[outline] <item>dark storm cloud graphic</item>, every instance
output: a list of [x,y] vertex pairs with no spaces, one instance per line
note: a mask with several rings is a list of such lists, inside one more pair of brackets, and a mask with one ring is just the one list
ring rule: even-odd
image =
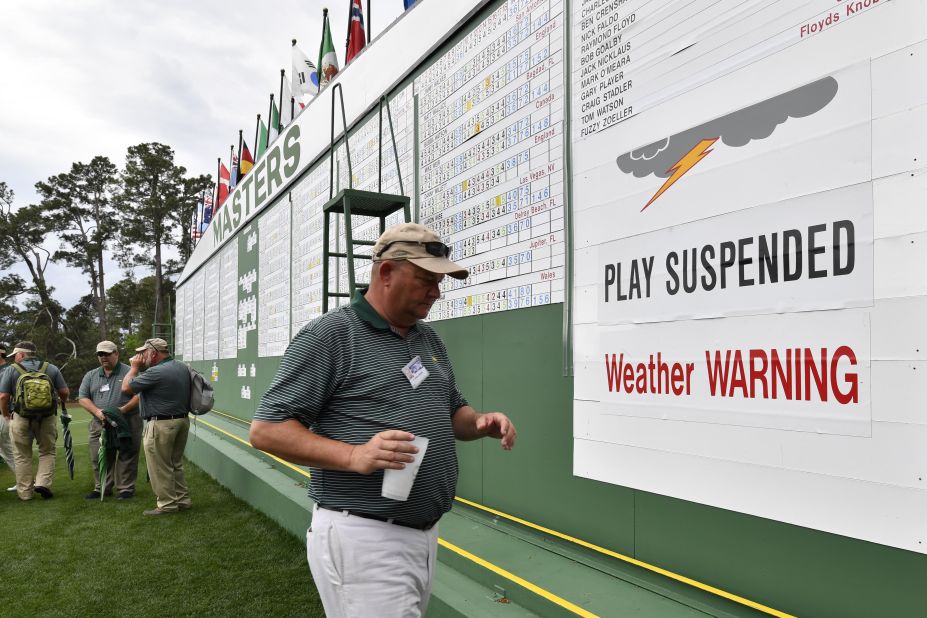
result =
[[755,139],[765,139],[773,133],[777,126],[792,118],[807,117],[821,110],[833,100],[838,90],[838,82],[832,77],[827,77],[695,127],[619,156],[615,162],[624,173],[631,173],[636,177],[643,177],[652,174],[665,179],[672,173],[670,169],[700,141],[707,138],[719,138],[727,146],[740,147]]

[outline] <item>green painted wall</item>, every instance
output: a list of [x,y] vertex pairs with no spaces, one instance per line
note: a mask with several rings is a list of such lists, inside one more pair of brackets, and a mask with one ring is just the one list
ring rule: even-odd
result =
[[516,450],[505,454],[493,440],[464,445],[459,449],[461,476],[457,495],[721,588],[773,608],[802,616],[923,616],[927,610],[927,593],[921,585],[927,578],[927,556],[573,476],[572,471],[572,379],[562,376],[562,304],[434,323],[448,346],[461,390],[480,410],[504,410],[515,422],[519,436]]

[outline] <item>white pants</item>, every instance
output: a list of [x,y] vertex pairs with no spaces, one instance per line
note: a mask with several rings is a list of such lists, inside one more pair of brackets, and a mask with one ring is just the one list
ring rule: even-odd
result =
[[314,507],[311,528],[307,532],[307,556],[311,572],[328,618],[422,618],[425,614],[430,596],[436,561],[438,532],[437,525],[427,532]]

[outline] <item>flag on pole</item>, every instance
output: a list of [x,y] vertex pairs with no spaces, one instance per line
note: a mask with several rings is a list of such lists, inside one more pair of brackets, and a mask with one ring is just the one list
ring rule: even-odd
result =
[[403,0],[404,4],[404,10],[408,10],[410,8],[415,4],[416,0]]
[[237,184],[238,174],[239,160],[235,150],[234,145],[230,145],[230,181],[229,185],[231,190],[235,188]]
[[190,237],[194,241],[198,241],[202,236],[202,227],[200,220],[203,214],[203,205],[202,202],[197,204],[192,215]]
[[212,195],[205,195],[203,199],[203,210],[202,219],[200,225],[200,233],[205,232],[212,219],[213,205],[213,199]]
[[279,115],[278,108],[272,94],[271,95],[269,118],[269,129],[267,145],[273,142],[278,137]]
[[350,63],[355,56],[364,48],[366,42],[365,35],[365,28],[360,0],[350,0],[351,4],[349,11],[350,13],[350,20],[347,41],[345,63]]
[[263,120],[259,118],[258,123],[256,143],[256,155],[255,159],[258,160],[262,157],[266,149],[268,140],[268,130]]
[[241,148],[240,165],[240,178],[243,178],[252,168],[254,164],[254,161],[246,142],[244,141]]
[[323,25],[322,40],[320,47],[318,62],[320,77],[320,90],[323,88],[332,80],[339,70],[337,58],[331,35],[328,17],[328,10],[323,8]]
[[291,72],[292,86],[292,90],[298,102],[302,104],[303,95],[315,96],[319,90],[319,77],[317,68],[308,58],[304,52],[297,46],[295,38],[292,41],[292,67]]
[[220,209],[228,197],[230,189],[230,173],[224,164],[220,162],[219,165],[219,175],[218,194],[216,212]]
[[290,89],[290,85],[288,81],[284,80],[282,86],[282,94],[280,103],[281,125],[282,127],[286,127],[293,121],[294,115],[293,105],[291,102],[293,95]]

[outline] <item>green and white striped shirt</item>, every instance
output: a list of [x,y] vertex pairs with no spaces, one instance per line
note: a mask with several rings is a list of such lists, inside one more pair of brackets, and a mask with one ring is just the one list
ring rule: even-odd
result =
[[[349,306],[340,307],[308,323],[295,337],[286,350],[276,376],[261,400],[254,417],[255,421],[281,422],[294,418],[319,435],[351,444],[363,444],[380,431],[398,429],[429,438],[429,444],[408,500],[404,503],[381,497],[382,470],[369,475],[312,468],[309,497],[329,508],[354,510],[419,524],[437,519],[451,508],[457,480],[458,468],[451,416],[467,402],[459,392],[444,344],[430,326],[420,321],[403,337],[393,331],[359,292]],[[430,375],[414,390],[401,369],[414,357],[418,355]]]

